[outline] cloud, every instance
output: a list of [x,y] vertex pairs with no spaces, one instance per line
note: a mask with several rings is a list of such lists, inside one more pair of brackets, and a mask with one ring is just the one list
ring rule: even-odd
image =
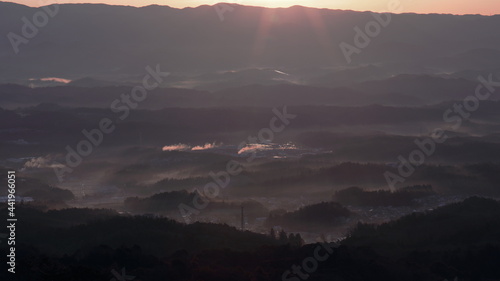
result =
[[272,149],[270,145],[264,144],[248,144],[248,145],[244,147],[238,151],[238,154],[248,153],[256,151],[268,150]]
[[43,82],[47,81],[63,83],[67,84],[71,82],[71,80],[62,78],[52,77],[49,77],[45,78],[41,78],[40,81],[45,81]]
[[62,168],[65,166],[64,165],[57,163],[55,163],[53,159],[54,158],[49,155],[48,156],[42,157],[33,158],[26,162],[25,161],[24,167],[27,168]]
[[191,149],[191,147],[185,144],[184,144],[178,143],[180,144],[170,145],[165,146],[161,149],[164,151],[183,151]]
[[33,144],[35,143],[30,143],[23,139],[17,139],[19,140],[6,141],[6,143],[18,145],[28,145]]
[[258,151],[267,151],[292,150],[296,150],[297,148],[294,144],[290,143],[282,144],[277,144],[271,143],[269,144],[249,144],[244,147],[238,151],[238,154],[248,153]]
[[219,145],[214,144],[216,143],[209,144],[211,143],[206,143],[205,145],[201,146],[196,146],[191,149],[191,150],[195,151],[204,150],[212,149],[218,147]]

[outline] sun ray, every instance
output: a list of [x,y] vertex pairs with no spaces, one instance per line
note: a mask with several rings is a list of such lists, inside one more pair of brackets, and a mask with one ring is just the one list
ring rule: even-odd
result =
[[259,23],[259,26],[257,31],[254,45],[252,50],[252,61],[255,63],[259,63],[262,58],[267,42],[269,39],[270,30],[273,22],[276,11],[273,9],[263,9]]
[[323,18],[322,10],[310,8],[305,10],[306,15],[310,23],[317,38],[318,42],[323,49],[325,55],[328,59],[333,65],[335,62],[335,54],[338,50],[334,46],[331,34],[328,30],[324,21],[324,16]]

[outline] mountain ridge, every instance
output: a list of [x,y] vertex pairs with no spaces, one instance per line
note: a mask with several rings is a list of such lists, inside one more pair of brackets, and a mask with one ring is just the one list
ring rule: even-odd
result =
[[[37,34],[26,43],[17,46],[20,52],[16,55],[8,39],[0,41],[0,58],[4,65],[0,73],[7,82],[22,78],[27,79],[35,77],[63,77],[76,78],[101,74],[121,76],[128,74],[143,75],[145,66],[160,64],[167,72],[207,72],[255,67],[266,67],[285,70],[296,68],[300,69],[346,66],[360,66],[368,64],[402,63],[424,68],[430,60],[434,73],[443,70],[454,72],[469,69],[485,68],[495,64],[498,58],[484,59],[485,67],[464,57],[464,62],[457,64],[441,58],[478,49],[500,50],[500,38],[489,36],[500,23],[500,16],[421,14],[391,14],[391,23],[380,32],[360,54],[353,55],[351,65],[347,62],[339,46],[343,42],[353,44],[355,35],[354,26],[362,28],[374,19],[372,13],[343,10],[320,9],[297,6],[286,8],[267,8],[251,6],[237,6],[220,18],[213,5],[179,9],[166,6],[149,6],[141,7],[94,4],[60,4],[58,13],[49,19],[48,24],[38,28]],[[35,12],[41,9],[0,1],[0,33],[22,35],[23,17],[31,20]],[[267,26],[265,34],[259,31],[262,25]],[[322,32],[313,22],[322,23]]]

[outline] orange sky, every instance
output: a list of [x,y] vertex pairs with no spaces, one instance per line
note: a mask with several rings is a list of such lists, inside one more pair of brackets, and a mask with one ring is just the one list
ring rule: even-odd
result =
[[104,3],[118,5],[144,6],[152,4],[166,5],[174,7],[193,7],[205,4],[214,4],[220,2],[236,3],[246,5],[251,5],[273,7],[286,7],[298,4],[304,6],[337,9],[346,9],[366,11],[367,10],[381,12],[388,11],[388,4],[392,1],[400,1],[403,8],[403,12],[430,13],[472,14],[482,14],[487,15],[500,14],[500,0],[477,0],[473,1],[469,0],[304,0],[300,1],[286,0],[221,0],[217,1],[203,0],[60,0],[14,0],[14,2],[30,6],[40,6],[49,3]]

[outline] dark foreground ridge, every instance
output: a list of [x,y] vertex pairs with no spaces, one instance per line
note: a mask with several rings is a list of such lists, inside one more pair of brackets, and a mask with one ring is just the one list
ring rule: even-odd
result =
[[[23,219],[17,230],[18,267],[17,280],[110,280],[115,273],[125,269],[127,276],[134,276],[135,280],[343,280],[453,280],[456,276],[460,280],[498,280],[500,276],[498,261],[500,257],[500,202],[490,199],[472,197],[462,202],[448,205],[426,213],[416,213],[379,226],[360,224],[352,231],[347,239],[337,244],[307,245],[300,247],[285,240],[264,235],[240,231],[225,225],[199,223],[184,225],[165,218],[158,218],[121,216],[113,211],[84,209],[68,209],[44,212],[28,207],[20,207],[18,213]],[[303,262],[319,253],[327,259],[313,266]]]

